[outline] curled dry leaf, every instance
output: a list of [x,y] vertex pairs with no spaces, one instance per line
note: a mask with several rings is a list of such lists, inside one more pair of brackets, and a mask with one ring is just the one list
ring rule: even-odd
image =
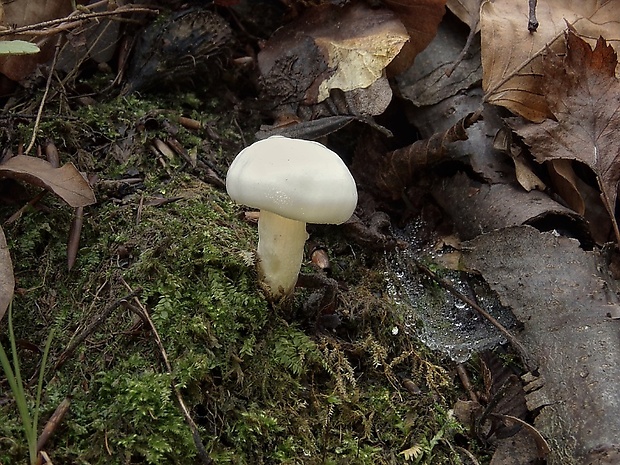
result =
[[59,168],[55,168],[47,161],[34,157],[21,155],[12,158],[0,165],[0,178],[10,178],[24,181],[50,191],[56,194],[72,207],[86,206],[96,202],[94,192],[88,183],[71,162]]
[[446,158],[448,154],[447,148],[451,143],[467,140],[467,129],[480,119],[480,113],[472,113],[467,115],[445,131],[438,132],[427,139],[419,140],[408,146],[383,154],[378,154],[368,151],[363,159],[354,158],[352,169],[357,178],[358,182],[376,191],[376,195],[390,198],[394,200],[400,198],[404,189],[412,183],[414,173],[421,170]]
[[3,230],[0,227],[0,320],[2,319],[13,297],[15,284],[11,259],[6,240]]
[[579,190],[577,176],[572,166],[571,160],[563,159],[554,159],[549,161],[548,166],[549,175],[555,191],[561,196],[569,207],[581,215],[585,215],[585,202]]
[[541,89],[545,96],[545,100],[554,118],[539,124],[513,123],[513,129],[523,137],[538,162],[557,159],[577,160],[589,166],[596,175],[603,201],[612,220],[619,244],[620,237],[615,216],[615,210],[618,186],[620,181],[620,140],[617,135],[620,130],[620,82],[615,76],[618,55],[604,39],[600,38],[594,50],[572,31],[568,31],[566,38],[567,48],[566,56],[550,52],[543,62],[544,76]]
[[540,25],[536,33],[530,33],[527,28],[528,14],[528,2],[523,0],[506,0],[498,1],[486,0],[481,7],[480,18],[482,41],[483,86],[489,102],[505,107],[517,114],[535,122],[540,122],[552,115],[541,88],[542,54],[547,48],[560,53],[563,49],[562,37],[567,23],[571,24],[579,34],[594,38],[601,36],[613,38],[620,38],[620,2],[606,0],[550,0],[538,3],[537,14]]

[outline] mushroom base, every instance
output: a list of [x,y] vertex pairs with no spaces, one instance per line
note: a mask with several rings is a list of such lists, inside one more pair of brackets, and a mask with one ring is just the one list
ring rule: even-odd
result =
[[269,300],[278,301],[291,294],[297,281],[303,257],[305,243],[308,237],[306,230],[306,223],[289,219],[265,210],[261,210],[258,224],[259,240],[257,251],[259,278]]

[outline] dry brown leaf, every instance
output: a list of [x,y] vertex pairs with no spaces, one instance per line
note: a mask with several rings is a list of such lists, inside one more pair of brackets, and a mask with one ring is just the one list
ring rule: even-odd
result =
[[5,236],[1,227],[0,229],[0,320],[2,319],[13,297],[15,284],[12,263]]
[[482,60],[483,66],[483,86],[489,102],[506,107],[515,113],[535,122],[540,122],[551,116],[541,88],[542,60],[541,56],[547,46],[557,52],[563,50],[562,37],[568,21],[582,36],[594,38],[601,36],[607,37],[610,42],[617,44],[620,39],[620,2],[612,0],[550,0],[538,3],[537,14],[540,25],[536,33],[530,33],[527,28],[528,18],[528,2],[523,0],[504,0],[498,1],[486,0],[481,7]]
[[555,120],[547,120],[539,124],[513,123],[513,129],[522,136],[538,162],[557,159],[577,160],[589,166],[596,175],[603,200],[613,222],[618,242],[620,237],[615,219],[615,209],[618,185],[620,181],[620,139],[618,135],[620,128],[620,83],[616,77],[617,55],[613,48],[600,37],[594,50],[570,30],[567,35],[567,56],[550,53],[543,62],[544,76],[542,90]]
[[581,215],[585,214],[585,203],[578,187],[578,178],[572,166],[572,161],[568,159],[552,159],[547,164],[548,170],[554,189],[566,203],[569,207]]
[[7,2],[2,2],[0,8],[3,12],[3,19],[4,23],[16,26],[22,26],[42,22],[47,20],[64,16],[68,14],[72,11],[71,0],[15,0]]
[[544,183],[532,170],[525,161],[521,153],[520,155],[513,158],[515,169],[515,173],[518,183],[528,192],[529,192],[535,189],[543,191],[546,187]]
[[447,8],[464,23],[468,25],[472,29],[480,30],[480,26],[479,24],[481,0],[447,0]]
[[393,75],[401,73],[407,69],[412,65],[415,58],[421,51],[425,49],[435,36],[439,25],[445,13],[445,8],[446,0],[384,0],[383,3],[396,13],[406,28],[411,40],[406,43],[398,55],[390,64],[388,68],[389,73]]
[[37,186],[51,191],[63,199],[66,203],[75,208],[92,204],[96,202],[94,192],[88,183],[71,162],[59,168],[55,168],[47,161],[34,157],[20,155],[12,158],[0,165],[0,178],[10,178],[24,181]]

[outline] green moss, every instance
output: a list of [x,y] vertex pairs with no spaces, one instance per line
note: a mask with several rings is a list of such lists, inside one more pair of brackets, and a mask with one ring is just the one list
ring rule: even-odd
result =
[[[200,429],[201,438],[216,464],[403,464],[401,452],[415,445],[429,445],[440,431],[445,441],[438,441],[424,457],[427,463],[458,463],[447,444],[457,427],[447,413],[455,394],[447,374],[423,348],[406,336],[398,309],[385,297],[382,258],[350,244],[333,229],[317,229],[314,236],[331,251],[334,277],[342,283],[336,305],[343,324],[333,332],[316,327],[316,314],[305,308],[311,292],[299,290],[292,308],[274,310],[260,294],[251,257],[257,241],[256,227],[239,219],[240,209],[221,191],[207,184],[181,162],[163,169],[144,146],[163,129],[160,121],[151,129],[139,125],[157,109],[166,108],[167,101],[127,98],[79,110],[79,122],[69,125],[50,120],[41,133],[63,142],[61,153],[97,170],[102,179],[111,179],[133,166],[145,173],[141,189],[120,197],[99,192],[99,203],[87,209],[77,263],[71,272],[66,271],[66,242],[72,211],[49,196],[45,202],[52,210],[27,212],[18,222],[6,229],[18,283],[14,314],[18,337],[39,344],[53,327],[56,331],[49,362],[52,366],[71,341],[113,302],[129,293],[128,287],[142,290],[138,300],[148,309],[174,372],[167,374],[152,334],[128,308],[119,305],[89,336],[58,371],[47,371],[41,423],[65,397],[72,396],[71,409],[45,449],[56,463],[87,464],[185,464],[197,461],[191,434],[177,406],[171,383],[179,389]],[[208,156],[218,166],[226,167],[243,142],[230,117],[214,112],[215,102],[200,103],[192,95],[180,99],[172,114],[200,115],[222,138],[210,141]],[[25,455],[14,404],[0,404],[0,464],[18,463]],[[131,157],[120,164],[109,153],[110,145],[130,137]],[[182,131],[178,137],[186,149],[204,150],[205,135]],[[23,349],[19,351],[29,376],[37,370],[38,354]],[[411,395],[400,386],[403,376],[420,385],[421,395]],[[158,206],[148,204],[155,196],[177,199]],[[78,157],[78,149],[91,152]]]

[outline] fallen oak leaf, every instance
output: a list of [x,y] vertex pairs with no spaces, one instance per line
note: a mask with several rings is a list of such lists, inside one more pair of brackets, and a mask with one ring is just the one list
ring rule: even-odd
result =
[[539,124],[510,121],[510,125],[524,140],[529,147],[533,156],[540,162],[557,159],[572,159],[586,164],[596,175],[603,202],[611,218],[617,240],[620,245],[620,233],[615,215],[618,185],[620,181],[620,139],[616,136],[620,130],[620,83],[616,77],[617,53],[603,38],[599,38],[594,50],[570,29],[566,34],[567,52],[566,56],[549,51],[543,62],[544,70],[542,89],[549,107],[556,120],[548,119]]
[[31,184],[48,190],[56,194],[72,207],[76,208],[94,204],[96,200],[93,190],[88,183],[72,163],[68,163],[59,168],[55,168],[48,162],[39,158],[23,155],[19,155],[12,158],[0,165],[0,178],[10,178],[27,182]]
[[549,47],[557,53],[563,52],[563,32],[568,22],[584,37],[596,38],[602,36],[616,39],[620,34],[620,2],[605,0],[548,0],[537,5],[537,15],[540,26],[535,34],[527,30],[528,12],[528,2],[524,0],[485,0],[481,6],[480,15],[483,75],[483,86],[488,102],[502,106],[517,114],[535,122],[540,122],[552,116],[545,100],[545,93],[541,90],[542,56]]

